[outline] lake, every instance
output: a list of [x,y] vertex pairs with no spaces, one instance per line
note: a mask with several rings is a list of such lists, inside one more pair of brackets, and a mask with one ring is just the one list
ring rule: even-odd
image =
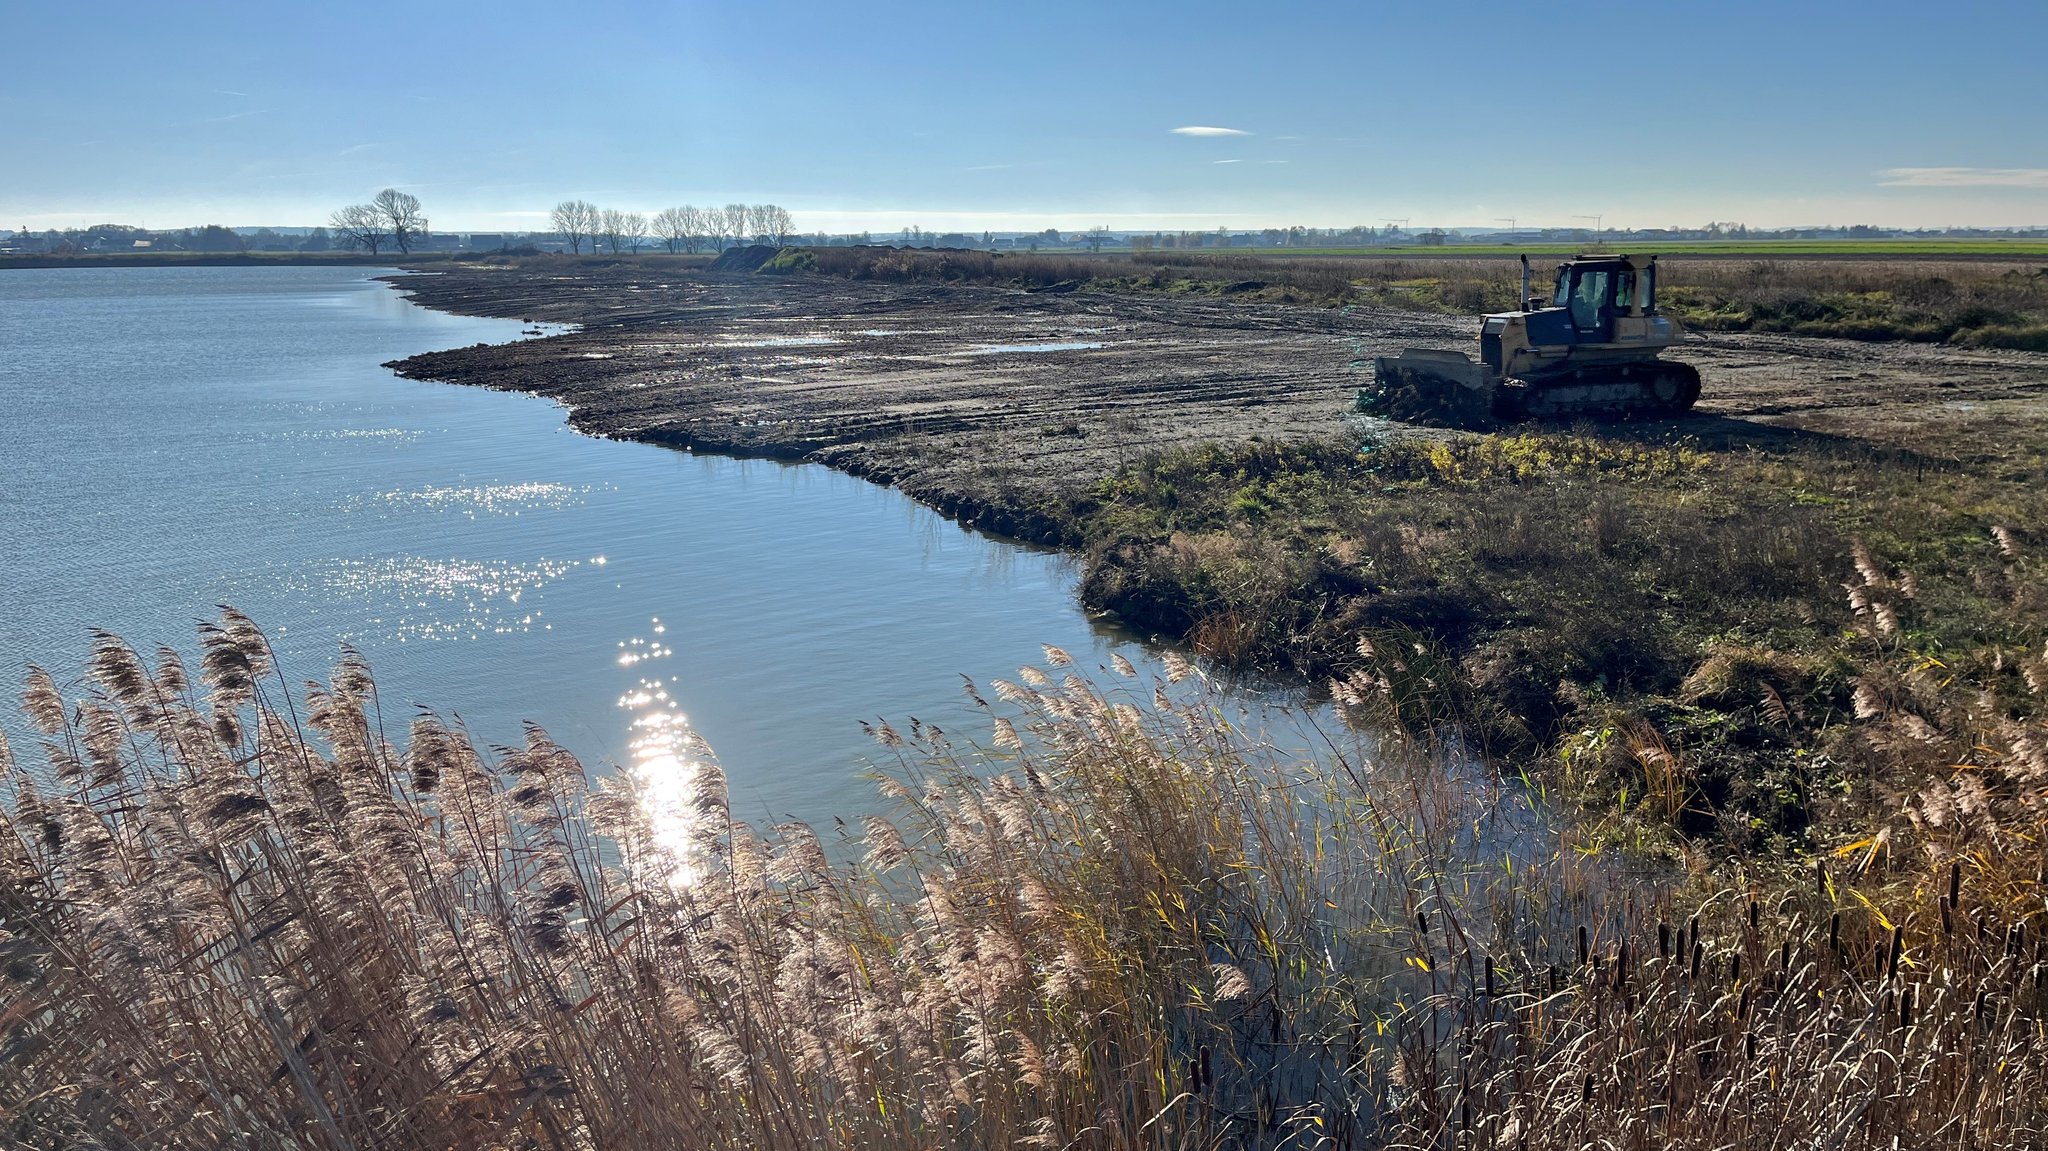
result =
[[[266,628],[294,681],[324,676],[345,641],[372,661],[393,738],[401,738],[413,702],[459,714],[480,744],[517,744],[523,720],[539,723],[596,771],[630,761],[635,738],[694,728],[720,755],[737,818],[821,820],[877,805],[860,773],[879,752],[859,722],[914,717],[979,736],[987,722],[967,712],[959,677],[1011,676],[1054,643],[1091,668],[1117,651],[1145,665],[1144,649],[1092,623],[1078,607],[1068,560],[972,533],[897,493],[817,466],[710,457],[581,436],[567,429],[561,407],[532,397],[398,379],[379,364],[427,350],[521,338],[521,323],[444,315],[415,306],[361,267],[14,269],[0,276],[0,677],[14,685],[32,661],[77,686],[94,626],[116,631],[144,652],[172,644],[196,667],[195,622],[230,602]],[[15,700],[6,700],[0,722],[20,753],[34,754]]]

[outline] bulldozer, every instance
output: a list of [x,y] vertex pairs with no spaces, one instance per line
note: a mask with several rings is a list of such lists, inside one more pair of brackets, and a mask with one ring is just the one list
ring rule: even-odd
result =
[[1702,378],[1691,365],[1659,358],[1661,352],[1683,337],[1680,327],[1656,308],[1657,260],[1640,261],[1625,255],[1580,255],[1558,266],[1553,294],[1547,302],[1532,294],[1529,258],[1522,256],[1521,310],[1482,316],[1477,362],[1465,353],[1410,349],[1374,361],[1375,385],[1360,406],[1395,419],[1432,418],[1467,424],[1578,417],[1609,418],[1674,415],[1690,409],[1699,397]]

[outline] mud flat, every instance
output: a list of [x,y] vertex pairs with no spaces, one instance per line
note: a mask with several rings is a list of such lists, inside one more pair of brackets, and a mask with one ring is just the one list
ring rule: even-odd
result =
[[[578,324],[581,330],[554,338],[425,354],[392,365],[404,376],[548,395],[569,405],[573,425],[584,432],[722,453],[810,459],[898,487],[926,503],[1001,534],[1051,543],[1064,541],[1061,517],[1043,514],[1149,448],[1204,441],[1229,443],[1322,436],[1337,431],[1373,357],[1406,346],[1469,349],[1470,319],[1370,308],[1327,309],[1210,297],[883,283],[818,276],[719,275],[624,261],[608,266],[471,267],[396,280],[418,303],[446,311]],[[1635,429],[1724,443],[1803,430],[1906,446],[2033,420],[2048,411],[2048,354],[1761,335],[1716,335],[1690,340],[1675,355],[1699,366],[1708,383],[1696,414]]]

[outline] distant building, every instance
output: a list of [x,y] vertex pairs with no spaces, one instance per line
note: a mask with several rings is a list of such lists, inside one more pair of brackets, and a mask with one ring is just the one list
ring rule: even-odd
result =
[[467,238],[467,248],[472,251],[491,250],[501,250],[507,246],[505,233],[472,233]]

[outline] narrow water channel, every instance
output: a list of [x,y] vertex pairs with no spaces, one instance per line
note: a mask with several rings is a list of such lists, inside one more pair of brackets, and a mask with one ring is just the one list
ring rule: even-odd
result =
[[[635,720],[688,722],[720,754],[740,818],[821,820],[872,806],[872,787],[857,777],[876,751],[858,724],[880,718],[969,725],[959,678],[1007,676],[1055,643],[1088,667],[1116,652],[1145,663],[1144,650],[1093,625],[1077,607],[1067,560],[976,535],[895,493],[816,466],[705,457],[575,435],[558,406],[530,397],[397,379],[379,364],[424,350],[520,338],[521,323],[450,316],[413,306],[361,268],[122,268],[0,272],[0,679],[13,686],[31,661],[76,681],[95,625],[115,631],[146,652],[161,643],[195,652],[194,622],[231,602],[266,627],[296,677],[323,676],[344,641],[366,653],[377,671],[388,725],[399,736],[415,702],[460,714],[480,743],[517,743],[523,720],[539,723],[596,769],[629,760]],[[33,748],[9,690],[0,723],[18,750]]]

